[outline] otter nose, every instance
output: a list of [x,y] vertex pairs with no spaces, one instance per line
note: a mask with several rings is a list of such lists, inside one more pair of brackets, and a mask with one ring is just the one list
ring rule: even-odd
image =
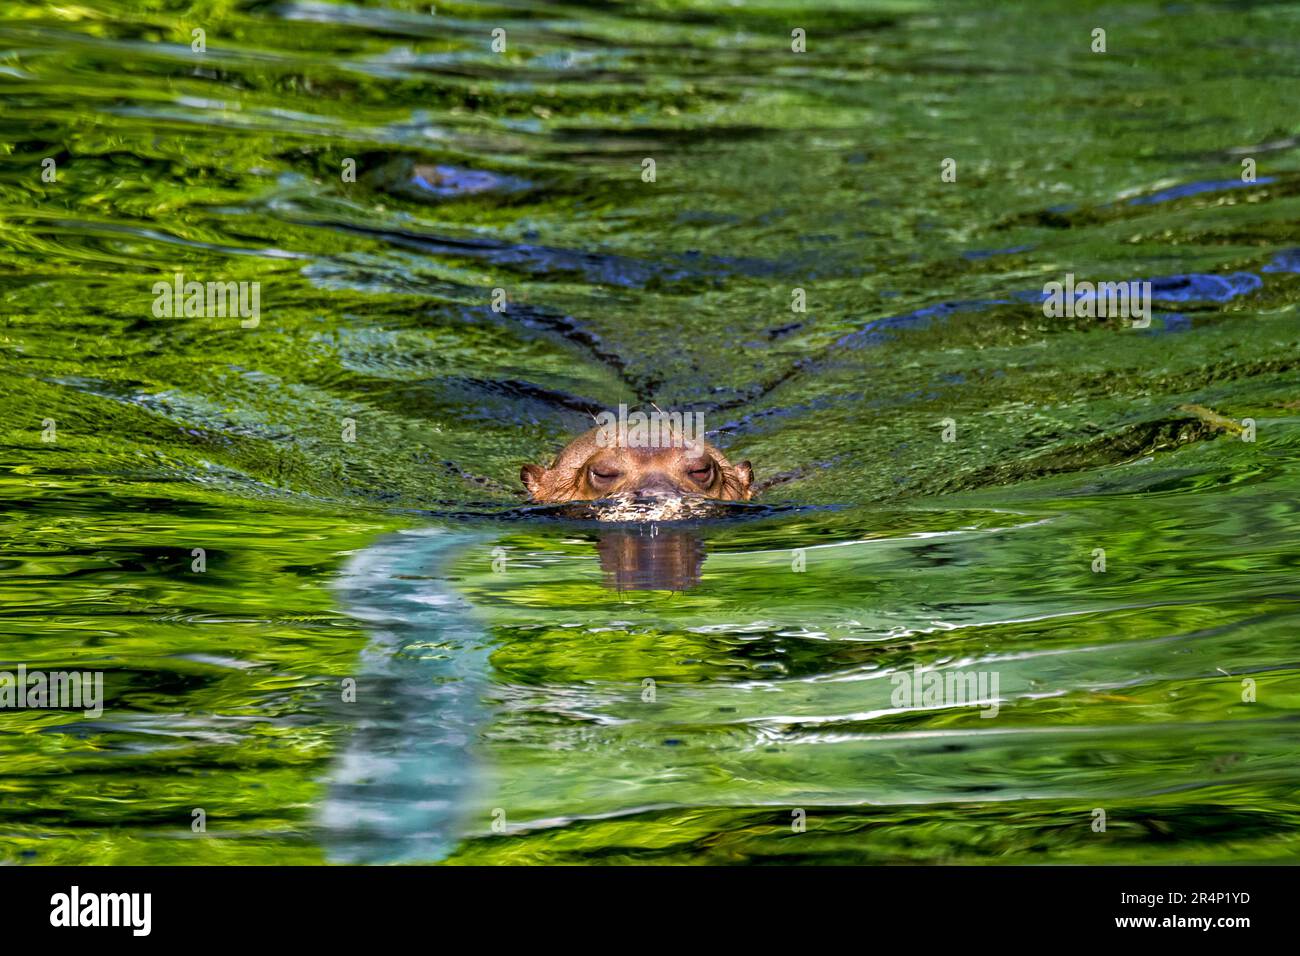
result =
[[667,476],[661,473],[652,473],[643,477],[635,489],[635,495],[647,497],[657,497],[680,496],[680,490],[674,482]]

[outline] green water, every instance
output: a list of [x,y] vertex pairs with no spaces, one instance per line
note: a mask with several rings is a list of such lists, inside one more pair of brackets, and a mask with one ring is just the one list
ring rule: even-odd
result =
[[[830,3],[460,3],[86,2],[9,4],[0,13],[0,570],[0,664],[104,672],[104,714],[0,709],[0,860],[18,862],[807,862],[1224,863],[1294,861],[1299,849],[1296,541],[1300,523],[1300,119],[1300,3]],[[617,585],[617,543],[644,548],[648,534],[513,512],[520,463],[545,460],[602,407],[650,402],[701,411],[718,444],[765,479],[793,474],[759,500],[780,507],[653,533],[687,570],[673,590]],[[1068,272],[1083,280],[1153,280],[1154,318],[1145,330],[1117,318],[1045,318],[1038,294]],[[260,282],[260,318],[154,316],[154,282]],[[999,706],[896,706],[893,677],[913,670],[997,674]],[[1180,409],[1188,403],[1256,424],[1253,443]]]

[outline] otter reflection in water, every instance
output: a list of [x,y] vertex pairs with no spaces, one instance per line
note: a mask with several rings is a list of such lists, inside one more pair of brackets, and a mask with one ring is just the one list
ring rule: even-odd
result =
[[699,583],[705,552],[698,535],[687,530],[666,529],[658,524],[601,532],[596,547],[607,585],[617,590],[686,590]]

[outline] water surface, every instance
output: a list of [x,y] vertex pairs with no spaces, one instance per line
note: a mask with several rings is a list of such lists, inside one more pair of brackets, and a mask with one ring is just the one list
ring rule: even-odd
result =
[[[1297,491],[1300,487],[1300,161],[1295,113],[1300,5],[1269,3],[983,5],[979,3],[513,3],[151,2],[10,5],[0,16],[0,490],[4,508],[0,655],[6,667],[103,670],[108,701],[101,718],[39,709],[0,711],[0,859],[19,862],[1231,863],[1293,861],[1297,848]],[[517,474],[621,401],[701,411],[716,443],[777,484],[757,509],[677,528],[604,528],[520,506]],[[1153,322],[1043,316],[1041,289],[1069,272],[1088,281],[1151,280]],[[260,282],[261,319],[154,316],[154,282]],[[896,707],[893,676],[918,670],[997,673],[999,707]],[[1255,442],[1217,427],[1187,404],[1256,424]],[[1107,29],[1108,53],[1090,51],[1096,26]]]

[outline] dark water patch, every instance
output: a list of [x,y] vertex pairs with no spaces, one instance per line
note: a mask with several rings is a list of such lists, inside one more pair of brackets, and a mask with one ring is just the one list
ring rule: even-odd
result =
[[710,256],[689,252],[676,256],[676,263],[658,263],[611,253],[593,253],[527,243],[513,243],[497,239],[442,236],[395,228],[377,228],[342,222],[310,222],[305,225],[331,228],[375,237],[394,245],[417,250],[430,255],[481,259],[493,265],[533,277],[555,281],[567,275],[587,282],[629,289],[655,288],[680,292],[716,287],[730,275],[767,276],[781,273],[783,269],[773,263],[737,257]]
[[526,181],[485,171],[439,164],[415,166],[411,171],[410,184],[422,193],[441,198],[451,198],[480,195],[486,193],[519,192],[530,187]]
[[[929,328],[934,320],[949,318],[959,313],[980,312],[995,306],[1029,303],[1041,304],[1052,298],[1052,292],[1024,290],[1010,294],[1012,298],[945,302],[922,308],[909,313],[871,320],[859,329],[839,338],[832,348],[856,348],[884,344],[892,340],[891,331]],[[1227,274],[1209,274],[1199,273],[1140,279],[1099,280],[1124,284],[1130,292],[1149,282],[1152,301],[1188,303],[1223,303],[1259,291],[1265,285],[1261,276],[1250,272],[1235,272]],[[1263,272],[1296,271],[1300,261],[1291,251],[1279,254],[1269,265],[1262,267]],[[1074,289],[1073,303],[1100,303],[1102,298],[1096,288],[1097,283],[1089,279],[1092,289]]]
[[466,310],[467,315],[501,324],[517,325],[553,335],[584,350],[597,360],[611,368],[631,389],[632,397],[640,401],[648,401],[658,383],[658,379],[643,377],[654,373],[634,374],[623,355],[606,345],[600,334],[573,316],[552,311],[528,304],[511,303],[505,311],[497,312],[488,307],[477,307]]
[[988,259],[996,257],[1015,255],[1031,251],[1034,246],[1022,245],[999,249],[966,251],[962,253],[963,258],[978,260]]
[[1275,182],[1276,177],[1258,177],[1254,182],[1247,183],[1239,179],[1231,180],[1203,181],[1183,184],[1156,192],[1127,200],[1128,205],[1147,205],[1165,202],[1209,192],[1218,192],[1266,185]]
[[1300,179],[1289,173],[1285,176],[1262,176],[1254,182],[1244,182],[1239,179],[1194,181],[1123,200],[1089,205],[1068,203],[1013,215],[1000,221],[995,228],[1003,230],[1026,226],[1054,229],[1078,229],[1131,219],[1134,213],[1146,215],[1165,205],[1179,205],[1182,200],[1194,200],[1198,197],[1209,198],[1218,194],[1234,195],[1241,191],[1256,191],[1264,194],[1293,195],[1300,187]]
[[543,420],[554,420],[558,413],[572,413],[561,419],[569,423],[584,421],[604,410],[604,406],[591,399],[571,395],[522,380],[473,378],[464,376],[449,376],[444,378],[390,384],[380,398],[380,404],[418,414],[450,414],[465,421],[488,421],[504,427],[510,424],[536,424]]
[[1269,263],[1262,267],[1262,272],[1275,272],[1300,273],[1300,249],[1290,249],[1279,253]]
[[1224,275],[1193,274],[1152,279],[1152,297],[1157,300],[1171,302],[1226,302],[1237,297],[1249,294],[1263,287],[1263,280],[1253,273],[1238,272]]
[[906,314],[872,320],[858,330],[842,337],[835,343],[834,348],[860,348],[865,346],[882,344],[891,338],[887,330],[927,328],[933,320],[946,318],[958,312],[982,311],[990,306],[1012,304],[1010,299],[944,302],[922,308]]
[[1138,423],[1094,440],[978,469],[973,473],[957,476],[942,485],[943,491],[948,492],[994,485],[1006,485],[1056,474],[1080,472],[1109,465],[1119,464],[1162,452],[1167,452],[1187,444],[1219,437],[1220,431],[1201,420],[1188,416],[1160,419]]

